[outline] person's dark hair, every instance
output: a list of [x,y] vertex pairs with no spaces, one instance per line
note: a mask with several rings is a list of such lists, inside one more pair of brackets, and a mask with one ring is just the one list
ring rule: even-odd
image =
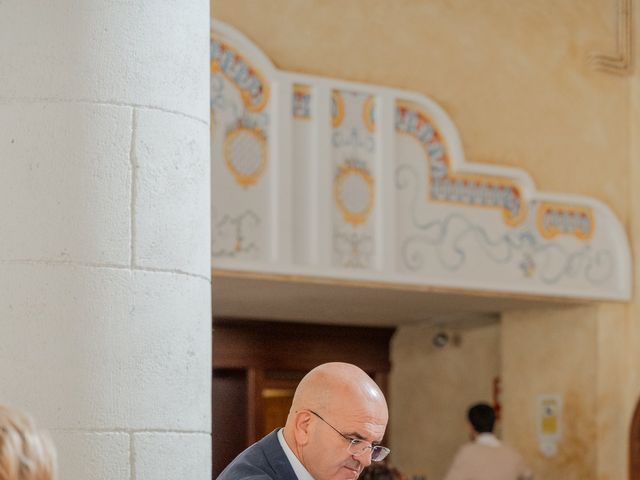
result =
[[396,468],[385,462],[381,462],[377,463],[373,463],[364,468],[359,480],[405,480],[405,476]]
[[489,433],[493,432],[496,417],[494,409],[489,405],[485,403],[477,403],[469,408],[467,417],[472,426],[477,433]]

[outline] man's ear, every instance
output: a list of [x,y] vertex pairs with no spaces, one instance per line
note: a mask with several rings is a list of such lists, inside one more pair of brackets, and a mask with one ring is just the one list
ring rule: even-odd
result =
[[294,423],[294,430],[296,441],[298,445],[306,445],[309,441],[311,434],[311,415],[308,411],[299,411],[295,414]]

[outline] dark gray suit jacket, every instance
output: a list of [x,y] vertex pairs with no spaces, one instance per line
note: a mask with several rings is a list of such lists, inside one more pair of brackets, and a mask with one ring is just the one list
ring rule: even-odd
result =
[[242,479],[263,480],[273,479],[280,480],[297,480],[295,473],[286,455],[279,442],[277,435],[278,428],[259,441],[249,447],[235,458],[223,471],[216,480],[238,480]]

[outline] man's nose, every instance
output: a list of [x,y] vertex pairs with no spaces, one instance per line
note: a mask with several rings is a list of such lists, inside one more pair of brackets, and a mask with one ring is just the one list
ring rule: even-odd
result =
[[369,466],[372,462],[372,448],[368,448],[358,455],[354,455],[354,458],[359,461],[360,464],[362,464],[363,468]]

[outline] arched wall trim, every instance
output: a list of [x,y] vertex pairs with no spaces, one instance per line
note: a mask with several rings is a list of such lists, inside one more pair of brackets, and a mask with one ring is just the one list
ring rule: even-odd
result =
[[538,191],[530,177],[522,170],[466,162],[455,124],[433,100],[414,92],[278,70],[261,51],[234,27],[212,20],[211,59],[213,266],[223,269],[351,280],[372,280],[385,283],[434,286],[453,289],[586,299],[626,300],[630,298],[631,266],[628,242],[620,223],[607,206],[592,198]]

